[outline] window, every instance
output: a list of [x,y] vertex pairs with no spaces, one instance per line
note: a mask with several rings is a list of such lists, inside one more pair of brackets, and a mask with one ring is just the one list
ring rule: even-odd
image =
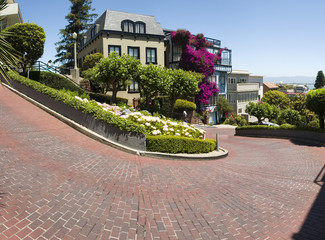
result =
[[91,30],[91,38],[93,38],[96,34],[96,26],[94,26]]
[[126,32],[130,32],[133,33],[134,31],[134,23],[130,20],[125,20],[123,21],[122,22],[122,31]]
[[150,63],[157,64],[157,49],[155,48],[146,48],[146,63],[148,64]]
[[140,52],[139,47],[128,47],[128,55],[129,55],[135,58],[136,59],[140,59]]
[[146,30],[145,23],[141,22],[136,22],[135,25],[135,33],[145,34],[146,32]]
[[182,53],[182,49],[181,45],[175,44],[173,44],[172,47],[172,61],[175,62],[180,61],[180,60]]
[[229,93],[228,95],[229,103],[231,104],[235,104],[236,102],[236,98],[234,93]]
[[121,56],[121,46],[119,46],[109,45],[108,47],[108,51],[109,53],[116,52]]
[[128,92],[131,93],[139,93],[139,86],[137,81],[131,80],[131,84],[128,88]]

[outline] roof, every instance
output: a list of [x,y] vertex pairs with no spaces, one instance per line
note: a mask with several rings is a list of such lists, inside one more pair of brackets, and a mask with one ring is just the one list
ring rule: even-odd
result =
[[99,31],[102,30],[113,31],[117,31],[121,32],[122,31],[121,26],[122,21],[125,20],[130,20],[134,22],[139,22],[137,21],[144,22],[146,25],[146,34],[153,35],[164,35],[164,33],[160,23],[157,22],[154,16],[137,14],[111,10],[106,10],[97,20],[94,24],[99,24]]
[[278,89],[278,85],[277,85],[274,83],[264,82],[263,85],[264,85],[270,89]]

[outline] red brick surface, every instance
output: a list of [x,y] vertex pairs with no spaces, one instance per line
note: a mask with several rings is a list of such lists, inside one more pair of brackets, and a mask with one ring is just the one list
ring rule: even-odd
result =
[[0,87],[0,239],[251,239],[325,239],[324,180],[325,148],[286,140],[234,137],[234,130],[209,128],[207,135],[213,139],[218,132],[222,146],[229,150],[229,157],[214,161],[178,161],[151,159],[125,153],[95,141],[74,130],[1,86]]

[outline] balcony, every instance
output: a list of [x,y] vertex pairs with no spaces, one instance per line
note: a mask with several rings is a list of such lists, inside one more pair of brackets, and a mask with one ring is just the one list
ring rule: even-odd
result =
[[212,43],[214,47],[220,47],[221,45],[221,41],[219,40],[206,37],[206,40],[211,43]]
[[259,89],[259,84],[257,83],[238,83],[236,84],[228,84],[228,91],[235,92],[245,92],[258,91]]
[[23,21],[19,7],[18,3],[9,3],[6,8],[0,12],[0,17],[5,19],[8,24],[8,26],[12,25],[16,23],[23,23]]

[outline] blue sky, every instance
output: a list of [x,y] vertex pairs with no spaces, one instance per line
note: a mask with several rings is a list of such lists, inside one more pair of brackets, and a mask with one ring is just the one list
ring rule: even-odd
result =
[[[325,23],[324,16],[325,0],[209,0],[201,1],[167,0],[163,1],[149,0],[136,1],[126,0],[111,1],[107,0],[93,0],[92,7],[99,16],[107,9],[150,15],[153,15],[163,28],[174,29],[187,29],[192,33],[203,33],[205,36],[221,40],[223,47],[227,47],[232,50],[233,69],[247,70],[256,75],[262,75],[266,77],[289,76],[306,76],[315,78],[319,70],[325,70],[325,34],[324,27]],[[44,28],[46,35],[45,51],[41,60],[46,62],[50,59],[54,60],[56,52],[54,43],[59,41],[59,29],[63,29],[68,23],[65,17],[70,11],[70,0],[15,0],[20,6],[24,22],[33,22]]]

